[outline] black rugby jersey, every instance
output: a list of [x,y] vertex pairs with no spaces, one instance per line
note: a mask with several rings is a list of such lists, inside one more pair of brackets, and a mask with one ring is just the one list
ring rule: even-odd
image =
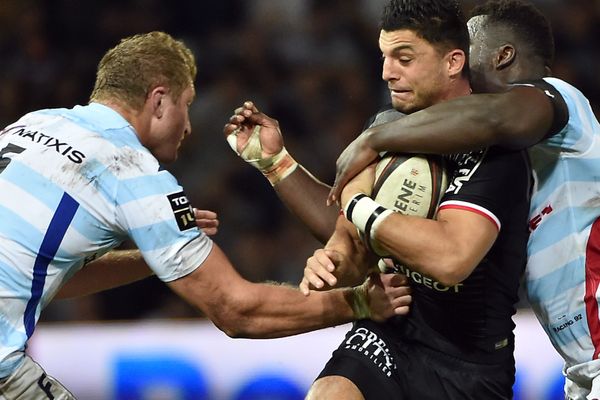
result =
[[493,246],[467,279],[452,287],[443,287],[432,280],[410,271],[410,267],[400,267],[410,278],[413,291],[413,310],[407,324],[412,325],[413,339],[432,345],[454,355],[482,361],[491,353],[512,353],[514,341],[512,316],[516,313],[515,305],[518,300],[518,289],[527,259],[528,221],[531,175],[527,151],[509,151],[495,146],[485,150],[448,157],[449,166],[452,176],[448,190],[442,200],[440,208],[457,207],[480,213],[487,217],[491,214],[499,225],[499,234]]
[[[407,275],[410,279],[413,301],[408,318],[397,318],[389,323],[404,340],[413,340],[435,349],[462,359],[483,362],[488,361],[492,362],[512,356],[514,341],[512,317],[515,313],[520,281],[526,264],[528,232],[527,226],[531,185],[531,172],[527,152],[523,150],[508,150],[497,147],[464,154],[457,154],[445,157],[449,176],[449,186],[440,204],[441,208],[461,208],[481,214],[499,225],[499,234],[493,246],[469,277],[453,287],[445,287],[431,278],[413,270],[408,266],[396,265],[396,271]],[[387,109],[383,113],[388,121],[402,115]]]

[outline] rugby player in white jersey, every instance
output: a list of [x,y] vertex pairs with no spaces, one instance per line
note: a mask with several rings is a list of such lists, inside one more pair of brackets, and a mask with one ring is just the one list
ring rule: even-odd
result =
[[[360,286],[306,297],[297,289],[283,285],[256,284],[246,281],[237,273],[219,247],[197,227],[192,209],[176,179],[159,165],[175,160],[183,139],[191,133],[188,109],[195,96],[194,82],[196,66],[193,54],[183,43],[161,31],[128,37],[107,52],[99,63],[95,85],[89,104],[68,109],[49,109],[30,112],[0,132],[0,311],[0,397],[7,399],[72,399],[73,395],[25,354],[25,348],[44,307],[70,278],[82,268],[79,282],[70,293],[96,291],[147,274],[148,267],[175,292],[196,307],[228,335],[236,337],[265,338],[285,336],[368,317],[381,321],[393,315],[406,313],[410,299],[404,287],[382,287],[378,277]],[[127,239],[132,240],[141,252],[110,253],[99,259],[86,281],[86,264],[108,252]],[[98,267],[112,265],[109,273],[98,273]],[[391,275],[381,278],[392,283],[398,278]]]
[[564,359],[565,395],[569,400],[600,399],[600,319],[598,310],[600,273],[600,212],[597,206],[600,195],[600,126],[587,99],[579,90],[562,80],[548,77],[554,53],[552,32],[546,17],[530,4],[514,0],[499,0],[477,7],[468,23],[471,37],[471,66],[473,88],[480,92],[494,92],[464,97],[438,105],[395,122],[367,130],[345,150],[338,160],[337,180],[330,200],[337,198],[348,179],[374,160],[380,151],[429,152],[452,153],[494,144],[512,148],[528,148],[536,180],[530,210],[526,290],[532,307],[554,346]]

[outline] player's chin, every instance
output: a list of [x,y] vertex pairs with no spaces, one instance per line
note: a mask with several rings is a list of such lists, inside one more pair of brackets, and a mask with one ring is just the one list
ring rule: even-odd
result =
[[417,111],[417,107],[412,103],[410,103],[405,101],[401,101],[393,97],[392,98],[392,106],[395,110],[400,112],[404,114],[409,114],[413,112]]
[[178,157],[178,149],[173,149],[171,150],[165,150],[155,155],[159,162],[166,164],[172,163],[176,161]]

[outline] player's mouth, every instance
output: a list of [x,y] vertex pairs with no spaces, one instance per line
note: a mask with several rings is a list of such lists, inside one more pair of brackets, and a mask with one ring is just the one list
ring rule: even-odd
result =
[[392,98],[394,98],[405,99],[411,96],[413,92],[410,90],[398,89],[394,89],[390,88],[390,94]]

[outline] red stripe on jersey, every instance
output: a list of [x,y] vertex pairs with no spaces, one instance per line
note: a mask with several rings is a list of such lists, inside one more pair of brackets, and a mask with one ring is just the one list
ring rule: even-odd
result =
[[498,225],[497,221],[488,214],[478,209],[470,207],[466,205],[448,204],[444,204],[439,207],[438,211],[440,211],[446,209],[458,209],[473,212],[480,215],[484,217],[494,224],[498,230],[500,230],[500,226]]
[[600,352],[600,318],[598,312],[598,302],[596,295],[600,282],[600,219],[597,219],[592,226],[586,248],[585,291],[584,301],[585,301],[587,321],[594,349],[593,359],[597,359]]

